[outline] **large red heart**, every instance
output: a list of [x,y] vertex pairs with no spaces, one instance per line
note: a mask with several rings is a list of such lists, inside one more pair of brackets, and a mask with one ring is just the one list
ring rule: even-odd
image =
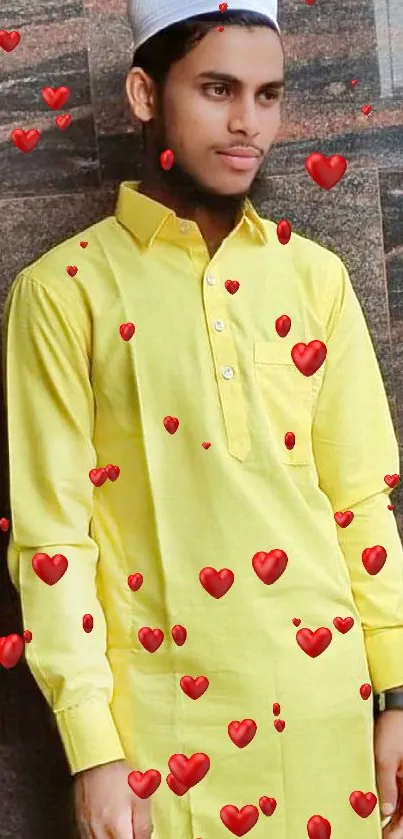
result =
[[26,132],[22,129],[18,128],[11,131],[11,138],[13,143],[17,147],[22,151],[26,153],[34,149],[38,142],[40,138],[40,132],[35,129],[31,129]]
[[203,587],[209,594],[218,599],[227,593],[233,584],[234,580],[234,573],[229,569],[224,568],[219,571],[211,567],[204,567],[199,574],[199,579]]
[[195,679],[190,676],[186,675],[180,679],[180,685],[184,693],[191,698],[195,700],[204,694],[207,689],[209,685],[209,680],[204,676],[200,676]]
[[300,629],[296,634],[296,640],[302,650],[311,657],[316,657],[325,651],[331,642],[332,638],[332,632],[327,628],[321,627],[313,631],[307,628]]
[[331,155],[328,159],[321,153],[317,152],[309,155],[305,161],[305,167],[308,173],[315,182],[321,187],[329,190],[334,187],[343,176],[347,168],[347,161],[340,155]]
[[170,757],[168,764],[170,770],[181,783],[189,787],[194,786],[202,780],[210,769],[210,759],[205,753],[195,753],[189,759],[183,754],[175,754]]
[[354,619],[349,616],[345,618],[338,617],[334,618],[333,623],[335,627],[340,633],[345,634],[351,629],[354,624]]
[[154,769],[150,769],[143,773],[139,771],[132,771],[128,776],[128,782],[130,787],[137,796],[142,799],[147,799],[157,790],[161,782],[161,775],[159,771]]
[[106,481],[108,477],[105,467],[95,468],[89,471],[89,475],[91,482],[97,487],[102,486]]
[[4,668],[9,669],[13,668],[18,662],[24,650],[24,640],[17,634],[12,634],[1,638],[0,639],[0,663]]
[[257,730],[257,724],[251,719],[245,719],[240,722],[238,721],[232,721],[228,726],[228,733],[233,743],[240,748],[243,748],[251,742],[255,735]]
[[330,839],[331,835],[331,826],[330,822],[326,819],[319,815],[314,815],[308,820],[307,827],[307,832],[310,839]]
[[314,374],[322,366],[327,354],[327,347],[321,340],[314,340],[306,344],[302,342],[298,343],[292,348],[291,353],[292,358],[295,365],[302,374],[308,377]]
[[395,473],[391,475],[388,474],[384,476],[384,480],[387,485],[391,488],[394,488],[397,484],[399,482],[400,478],[399,474]]
[[263,551],[257,552],[252,559],[252,564],[255,572],[260,579],[266,584],[271,584],[277,581],[284,572],[288,562],[287,554],[282,549],[274,549],[266,553]]
[[277,805],[277,801],[272,797],[262,796],[259,800],[259,804],[260,808],[264,815],[269,816],[273,814],[275,810]]
[[66,103],[70,96],[70,89],[64,86],[61,86],[55,89],[51,87],[46,87],[42,89],[42,96],[44,100],[48,106],[55,110],[62,108]]
[[5,51],[10,52],[17,46],[20,41],[21,37],[20,33],[17,31],[8,31],[0,28],[0,45]]
[[163,631],[157,628],[152,630],[150,627],[142,627],[138,632],[138,637],[140,642],[145,649],[150,652],[153,653],[159,648],[162,643],[164,639],[164,635]]
[[340,527],[345,528],[351,523],[354,517],[354,513],[352,511],[348,511],[340,512],[342,511],[334,513],[334,518],[336,522]]
[[386,550],[381,545],[377,545],[365,549],[362,554],[362,561],[367,572],[371,575],[376,575],[384,566],[387,556]]
[[61,554],[57,554],[51,557],[48,554],[39,552],[32,557],[32,565],[35,572],[40,579],[49,585],[53,585],[61,579],[67,570],[68,564],[67,558]]
[[363,793],[360,789],[352,792],[349,797],[350,805],[357,814],[363,818],[368,817],[373,811],[377,803],[377,798],[375,794],[371,792]]
[[223,823],[232,833],[238,837],[243,836],[253,828],[259,817],[259,810],[253,805],[246,805],[239,810],[235,805],[225,805],[220,812],[220,817]]

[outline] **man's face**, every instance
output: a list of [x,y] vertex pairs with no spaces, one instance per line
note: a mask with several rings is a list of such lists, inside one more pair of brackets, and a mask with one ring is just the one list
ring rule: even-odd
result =
[[[280,126],[280,108],[281,92],[270,84],[283,78],[283,52],[279,37],[273,30],[263,27],[251,29],[229,25],[221,32],[214,28],[183,58],[171,66],[162,91],[161,101],[153,115],[153,145],[156,158],[163,149],[171,149],[174,153],[176,166],[163,176],[165,181],[186,180],[199,192],[222,198],[247,195],[268,153]],[[245,154],[256,156],[241,157],[235,155],[241,146]]]

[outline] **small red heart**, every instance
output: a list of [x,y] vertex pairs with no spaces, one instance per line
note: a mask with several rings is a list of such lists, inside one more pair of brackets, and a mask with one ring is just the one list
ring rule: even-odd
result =
[[278,716],[280,713],[281,709],[280,704],[276,702],[277,703],[273,703],[272,711],[274,716]]
[[371,792],[363,793],[360,789],[352,792],[349,797],[350,805],[357,814],[363,818],[368,817],[373,811],[377,803],[377,797]]
[[127,579],[128,584],[130,588],[132,591],[136,591],[140,589],[140,588],[143,583],[143,575],[140,573],[134,573],[136,574],[129,575]]
[[263,583],[268,584],[272,584],[280,578],[284,572],[288,563],[288,556],[282,549],[274,549],[266,553],[263,551],[257,552],[252,559],[252,565],[256,574]]
[[116,481],[119,476],[120,472],[120,468],[116,465],[108,464],[105,468],[107,475],[107,476],[112,482]]
[[103,485],[106,481],[108,477],[105,467],[95,468],[89,471],[89,475],[90,479],[94,486],[99,487]]
[[88,242],[86,241],[80,241],[80,247],[85,248],[88,246]]
[[358,79],[353,79],[352,81],[351,79],[351,84],[354,86],[356,86],[358,82]]
[[190,787],[194,786],[200,782],[205,776],[209,770],[210,766],[210,758],[204,753],[194,753],[189,759],[183,754],[174,754],[169,758],[168,765],[170,770],[181,783]]
[[228,726],[228,733],[233,743],[239,748],[243,748],[251,742],[255,735],[257,730],[257,726],[254,720],[250,719],[245,719],[241,721],[232,721]]
[[138,632],[138,637],[140,642],[145,649],[151,653],[154,653],[161,645],[164,639],[164,634],[162,630],[158,629],[152,629],[149,627],[142,627]]
[[0,530],[4,532],[8,532],[10,523],[9,519],[3,517],[3,518],[0,519]]
[[387,509],[390,510],[394,510],[395,508],[395,506],[391,504],[389,504],[388,506],[387,504]]
[[180,783],[174,775],[170,773],[166,779],[167,784],[172,792],[179,796],[183,796],[189,789],[189,787],[185,785]]
[[161,153],[160,158],[160,163],[162,168],[167,171],[171,169],[174,163],[174,154],[172,150],[166,149]]
[[288,432],[285,434],[284,441],[285,445],[288,450],[292,450],[295,446],[295,434],[292,432]]
[[187,675],[180,678],[180,685],[183,692],[189,697],[195,700],[201,697],[205,693],[209,686],[209,680],[204,676],[200,676],[196,678]]
[[204,442],[201,444],[203,448],[207,450],[208,449],[211,447],[211,442]]
[[66,269],[67,273],[72,277],[74,277],[77,273],[78,269],[77,266],[68,265]]
[[224,285],[227,290],[230,294],[235,294],[236,292],[239,288],[239,282],[234,280],[227,280]]
[[224,31],[224,26],[220,25],[217,29],[217,31],[221,32]]
[[68,560],[63,554],[57,554],[51,557],[46,553],[38,552],[32,558],[32,566],[37,576],[44,582],[49,585],[54,585],[63,577],[68,567]]
[[333,515],[336,522],[340,527],[345,528],[351,523],[354,517],[354,513],[351,511],[346,511],[342,512],[337,512]]
[[325,360],[327,353],[327,347],[321,340],[314,340],[306,344],[302,342],[295,344],[291,351],[291,356],[295,365],[302,374],[306,376],[311,376],[321,367]]
[[253,828],[259,817],[259,810],[253,805],[246,805],[239,810],[235,805],[225,805],[220,812],[220,817],[223,823],[232,833],[238,837],[243,836]]
[[278,240],[282,245],[286,245],[290,241],[291,235],[291,225],[287,219],[283,219],[278,222],[276,230]]
[[274,727],[275,727],[277,731],[281,732],[284,730],[285,726],[285,721],[280,719],[276,719],[275,721],[274,719]]
[[393,488],[399,483],[400,479],[400,478],[399,474],[395,473],[391,475],[388,474],[384,476],[384,480],[388,487]]
[[30,643],[32,640],[32,632],[29,630],[24,630],[23,633],[23,638],[25,642],[26,643]]
[[181,646],[185,643],[187,636],[187,632],[186,628],[181,625],[175,625],[171,631],[172,637],[177,646]]
[[13,51],[20,42],[21,36],[18,31],[8,31],[0,28],[0,45],[5,51],[9,52]]
[[331,825],[329,821],[323,817],[319,815],[314,815],[308,820],[307,825],[307,832],[310,839],[330,839],[331,835]]
[[42,96],[47,105],[51,108],[55,110],[62,108],[66,103],[70,96],[70,91],[68,87],[62,86],[58,88],[46,87],[42,89]]
[[312,6],[315,5],[316,1],[317,0],[305,0],[306,5]]
[[220,12],[225,12],[228,8],[228,4],[225,2],[223,2],[219,4],[219,8]]
[[90,614],[85,614],[83,617],[82,621],[82,625],[85,632],[89,633],[92,631],[93,627],[93,616]]
[[132,322],[128,322],[120,325],[119,329],[121,337],[126,341],[130,340],[135,332],[135,326]]
[[277,334],[281,337],[286,337],[290,330],[291,326],[291,320],[289,316],[284,314],[278,317],[275,322],[275,327]]
[[347,168],[347,161],[340,155],[332,155],[328,158],[318,151],[310,154],[305,161],[305,168],[312,179],[321,187],[329,190],[335,186],[343,176]]
[[332,638],[332,632],[327,628],[321,627],[313,631],[305,627],[297,631],[296,637],[297,643],[304,652],[313,658],[318,656],[324,652],[331,642]]
[[369,105],[365,105],[361,106],[361,110],[364,115],[367,116],[371,113],[372,109],[372,106],[368,104]]
[[345,634],[351,629],[354,624],[354,619],[351,617],[342,618],[337,616],[333,621],[335,627],[341,634]]
[[11,634],[0,639],[0,663],[5,669],[10,669],[16,666],[22,655],[24,650],[24,642],[20,635],[16,634]]
[[179,420],[175,417],[170,416],[166,416],[163,421],[164,426],[166,429],[170,434],[174,434],[177,430],[179,426]]
[[295,626],[299,626],[301,623],[301,619],[297,618],[293,618],[292,621]]
[[22,129],[18,128],[11,131],[11,139],[15,146],[25,153],[29,152],[33,150],[37,144],[41,136],[39,131],[35,129],[31,129],[26,132]]
[[365,700],[368,699],[372,692],[372,688],[370,684],[368,683],[364,683],[364,684],[360,686],[360,693],[361,697]]
[[63,115],[58,115],[55,120],[55,122],[57,126],[60,130],[66,130],[70,125],[72,121],[72,116],[69,114],[61,114]]
[[229,569],[222,569],[219,571],[211,567],[204,567],[199,574],[199,579],[204,589],[212,596],[218,599],[227,593],[233,584],[234,580],[234,573]]
[[275,810],[277,805],[277,801],[272,797],[262,796],[259,800],[259,806],[263,814],[267,816],[271,816]]
[[376,575],[384,566],[387,557],[387,553],[383,546],[376,545],[365,549],[362,553],[362,561],[367,572],[371,575]]
[[161,775],[159,771],[154,769],[150,769],[145,772],[135,771],[130,772],[128,776],[128,783],[134,793],[141,799],[146,799],[153,795],[160,785],[161,781]]

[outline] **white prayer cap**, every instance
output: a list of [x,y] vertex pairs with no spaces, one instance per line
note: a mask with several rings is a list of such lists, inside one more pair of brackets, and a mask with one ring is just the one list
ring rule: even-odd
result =
[[[134,39],[134,51],[142,44],[154,35],[172,24],[183,21],[191,17],[214,12],[219,12],[219,0],[128,0],[128,15]],[[258,13],[268,18],[280,34],[280,30],[277,20],[277,0],[235,0],[229,1],[228,11],[239,10]]]

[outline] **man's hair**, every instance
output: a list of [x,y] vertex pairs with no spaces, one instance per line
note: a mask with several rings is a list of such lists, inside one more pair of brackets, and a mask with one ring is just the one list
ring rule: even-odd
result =
[[219,11],[196,16],[171,25],[150,38],[135,51],[132,65],[142,68],[154,81],[159,87],[163,86],[170,68],[173,63],[180,60],[206,36],[208,32],[221,24],[225,26],[239,26],[247,28],[264,27],[277,31],[275,27],[268,18],[257,13],[238,10],[220,13]]

